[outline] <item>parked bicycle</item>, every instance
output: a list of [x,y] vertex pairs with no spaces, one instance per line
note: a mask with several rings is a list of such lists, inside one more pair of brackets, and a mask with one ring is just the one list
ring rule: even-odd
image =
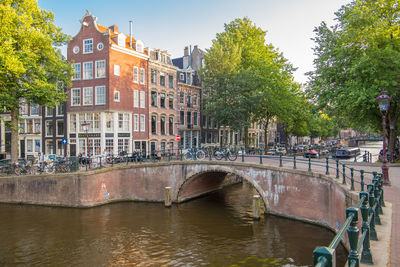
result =
[[198,150],[190,149],[184,154],[184,159],[187,160],[203,160],[205,158],[205,154],[202,150]]
[[224,149],[216,149],[214,152],[214,158],[218,160],[220,160],[225,157],[231,161],[235,161],[237,158],[237,153],[233,151],[228,148]]

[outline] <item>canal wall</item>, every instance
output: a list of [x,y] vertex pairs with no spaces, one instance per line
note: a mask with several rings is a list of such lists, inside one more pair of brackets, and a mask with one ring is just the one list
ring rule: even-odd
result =
[[121,166],[91,171],[68,174],[14,177],[0,178],[0,202],[7,203],[18,203],[73,207],[91,207],[117,201],[144,201],[163,202],[165,187],[172,187],[172,201],[178,203],[219,189],[225,185],[227,174],[234,183],[241,179],[245,180],[252,185],[262,198],[266,213],[292,218],[325,226],[335,231],[345,222],[345,208],[356,205],[359,196],[350,192],[333,177],[304,171],[266,166],[248,163],[224,162],[164,162],[162,163],[151,163]]

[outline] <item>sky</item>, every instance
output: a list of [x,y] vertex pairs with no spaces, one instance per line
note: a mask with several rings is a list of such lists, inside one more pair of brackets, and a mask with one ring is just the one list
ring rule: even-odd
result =
[[[63,32],[73,37],[80,31],[80,20],[88,9],[98,19],[97,23],[106,26],[117,25],[122,33],[129,34],[129,20],[133,20],[133,37],[144,42],[145,46],[166,50],[171,54],[173,58],[183,56],[183,50],[185,46],[196,45],[203,49],[209,48],[217,33],[224,32],[224,24],[232,21],[236,18],[248,17],[257,26],[267,31],[266,42],[271,44],[281,52],[297,70],[294,73],[295,81],[302,83],[307,81],[306,72],[313,70],[313,48],[316,44],[311,40],[315,35],[313,30],[324,21],[331,25],[335,25],[334,14],[342,5],[348,4],[351,0],[210,0],[195,1],[185,0],[83,0],[38,0],[39,7],[53,12],[55,16],[55,24],[63,29]],[[61,52],[67,53],[64,47]]]

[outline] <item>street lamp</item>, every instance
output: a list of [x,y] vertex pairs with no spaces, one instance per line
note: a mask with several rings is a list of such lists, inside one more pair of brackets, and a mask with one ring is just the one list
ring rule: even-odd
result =
[[88,134],[90,123],[85,121],[81,124],[81,125],[83,129],[86,133],[86,137],[87,151],[88,161],[89,167],[90,169],[90,158],[89,143]]
[[386,116],[389,110],[391,97],[387,95],[385,91],[382,91],[380,96],[376,98],[377,101],[379,106],[380,112],[382,116],[383,137],[383,152],[382,163],[383,183],[385,185],[390,185],[389,175],[387,163],[386,146]]

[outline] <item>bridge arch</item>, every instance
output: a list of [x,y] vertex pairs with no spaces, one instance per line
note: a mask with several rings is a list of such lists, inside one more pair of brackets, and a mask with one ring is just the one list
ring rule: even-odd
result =
[[231,175],[236,176],[252,185],[253,187],[261,197],[265,210],[268,211],[270,207],[269,202],[266,196],[265,191],[252,177],[245,173],[239,171],[234,168],[230,168],[229,166],[219,165],[203,165],[203,168],[192,170],[187,170],[186,174],[183,180],[176,184],[173,197],[174,200],[179,203],[220,189],[225,178]]

